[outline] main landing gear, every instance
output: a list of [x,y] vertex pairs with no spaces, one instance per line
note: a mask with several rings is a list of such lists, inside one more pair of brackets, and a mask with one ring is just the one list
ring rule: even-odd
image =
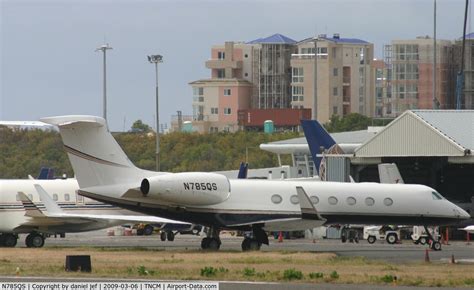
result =
[[261,226],[254,226],[256,225],[252,226],[253,233],[253,237],[245,237],[242,243],[241,248],[242,246],[242,251],[256,251],[260,250],[262,244],[270,245],[269,244],[269,242],[268,237],[264,230],[263,230]]
[[18,237],[16,234],[6,233],[2,234],[0,234],[0,247],[15,247],[17,243]]
[[219,250],[221,245],[221,241],[219,237],[219,233],[220,231],[212,227],[211,226],[206,233],[208,237],[203,238],[201,244],[201,248],[204,250],[215,251]]
[[167,238],[168,240],[169,241],[174,241],[175,235],[172,231],[163,231],[160,233],[160,237],[161,241],[166,241]]
[[26,237],[25,242],[26,246],[30,248],[40,248],[44,246],[44,242],[45,240],[44,236],[38,233],[34,232],[32,232]]
[[[256,251],[260,250],[262,244],[269,244],[268,236],[262,228],[262,226],[252,225],[252,237],[245,237],[243,241],[241,246],[243,251]],[[220,231],[212,227],[206,231],[207,236],[202,239],[201,246],[203,250],[215,251],[219,250],[221,245],[221,241],[219,235]]]

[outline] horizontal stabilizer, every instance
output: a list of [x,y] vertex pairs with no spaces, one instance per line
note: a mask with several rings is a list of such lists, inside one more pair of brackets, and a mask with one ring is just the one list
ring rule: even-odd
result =
[[65,116],[61,116],[49,117],[41,118],[41,121],[48,124],[55,125],[59,127],[66,127],[70,125],[81,126],[85,126],[100,127],[105,126],[106,128],[106,123],[104,119],[99,117],[92,116],[86,115],[69,115]]
[[18,194],[25,210],[25,216],[32,217],[45,217],[45,214],[30,200],[26,194],[22,192],[18,192]]

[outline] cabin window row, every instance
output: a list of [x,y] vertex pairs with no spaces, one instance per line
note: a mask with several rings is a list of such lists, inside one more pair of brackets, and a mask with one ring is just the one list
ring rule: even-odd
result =
[[[64,201],[71,201],[70,194],[64,194]],[[59,194],[53,194],[52,197],[54,201],[58,201],[59,200],[58,195]],[[35,201],[32,199],[34,199],[32,194],[27,194],[27,196],[31,201]],[[16,201],[21,201],[19,194],[16,194]],[[81,200],[82,197],[78,199]]]
[[[271,196],[271,201],[275,204],[280,204],[283,200],[283,199],[280,195],[276,194],[275,194]],[[355,197],[350,196],[346,198],[346,202],[347,204],[352,206],[357,204],[357,201]],[[330,196],[328,199],[328,203],[331,205],[336,205],[340,202],[339,201],[336,196]],[[375,203],[375,199],[371,197],[367,197],[364,201],[366,206],[373,206]],[[299,204],[299,199],[297,195],[292,195],[290,198],[290,202],[293,204]],[[392,206],[394,201],[390,198],[384,198],[383,203],[386,206]],[[316,196],[311,196],[309,197],[311,201],[315,205],[319,203],[319,198]]]

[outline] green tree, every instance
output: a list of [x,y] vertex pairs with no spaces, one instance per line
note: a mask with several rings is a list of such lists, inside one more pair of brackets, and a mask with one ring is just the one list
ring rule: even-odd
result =
[[141,132],[139,133],[149,132],[151,131],[151,127],[148,125],[142,122],[142,120],[138,119],[140,120],[136,120],[132,125],[131,130],[133,132]]
[[383,119],[385,120],[377,119],[373,119],[357,113],[351,113],[341,118],[341,116],[333,115],[328,123],[324,124],[324,126],[328,132],[338,132],[351,131],[362,130],[367,129],[368,126],[380,126],[388,124],[391,120]]

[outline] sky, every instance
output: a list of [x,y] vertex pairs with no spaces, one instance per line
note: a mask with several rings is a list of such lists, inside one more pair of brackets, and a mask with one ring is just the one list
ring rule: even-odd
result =
[[[192,115],[192,90],[188,82],[210,77],[210,70],[205,68],[205,61],[209,59],[211,46],[229,41],[249,41],[279,32],[297,41],[319,34],[340,33],[341,37],[359,38],[374,43],[376,57],[381,58],[384,45],[395,39],[412,39],[418,36],[433,35],[433,0],[320,0],[316,1],[286,0],[216,0],[212,1],[188,0],[165,1],[139,0],[81,0],[47,1],[0,0],[0,65],[0,120],[37,120],[41,117],[72,114],[102,115],[102,54],[94,50],[105,42],[114,48],[107,52],[107,106],[109,128],[113,131],[129,130],[133,122],[139,119],[150,125],[155,124],[155,67],[148,62],[146,56],[152,54],[163,54],[163,63],[159,65],[160,123],[170,124],[171,117],[180,109],[184,115]],[[465,0],[437,0],[437,38],[452,40],[462,37]],[[467,33],[472,31],[470,14]]]

